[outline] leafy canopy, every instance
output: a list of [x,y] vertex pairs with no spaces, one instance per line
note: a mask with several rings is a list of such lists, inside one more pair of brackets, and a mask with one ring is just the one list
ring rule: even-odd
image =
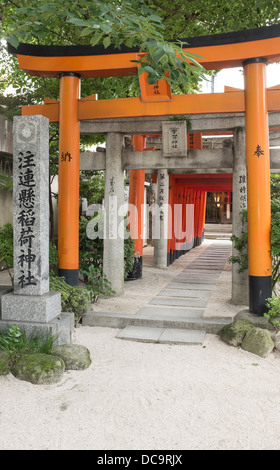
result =
[[[196,62],[196,55],[183,51],[183,45],[180,41],[168,42],[165,37],[165,27],[160,16],[155,13],[154,5],[150,5],[150,1],[140,0],[80,0],[76,1],[70,0],[63,1],[59,0],[24,0],[20,1],[10,0],[2,1],[1,11],[2,25],[2,37],[16,47],[21,42],[47,44],[89,44],[93,46],[101,43],[106,49],[111,45],[119,49],[122,44],[128,47],[136,47],[145,54],[144,60],[139,61],[140,74],[144,71],[148,72],[150,85],[168,74],[168,80],[171,84],[181,82],[185,84],[203,75],[203,67]],[[190,64],[192,64],[192,73],[189,72]]]

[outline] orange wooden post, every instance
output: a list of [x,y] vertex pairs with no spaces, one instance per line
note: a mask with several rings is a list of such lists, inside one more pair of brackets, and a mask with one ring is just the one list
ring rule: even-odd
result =
[[187,236],[187,249],[189,250],[194,247],[194,212],[193,193],[193,189],[188,187],[187,190],[187,195],[186,202],[188,206],[187,209],[187,218],[186,222]]
[[186,207],[187,201],[187,189],[185,185],[183,188],[183,193],[182,212],[182,254],[184,254],[186,253],[186,249],[187,237],[186,238],[187,230],[187,222],[186,218],[187,214],[187,205]]
[[173,228],[173,213],[174,209],[173,204],[174,184],[174,177],[173,175],[169,175],[169,208],[168,227],[168,231],[167,252],[167,266],[169,266],[172,262],[171,258],[172,256],[172,251],[171,244],[172,246]]
[[206,208],[207,196],[207,191],[204,191],[203,194],[203,205],[202,222],[202,242],[204,241],[205,227]]
[[177,183],[174,188],[173,199],[173,229],[172,233],[171,250],[172,251],[171,258],[173,263],[177,258],[177,241],[176,237],[177,217],[177,213],[175,209],[175,207],[178,203],[178,195],[179,187],[178,183]]
[[260,58],[246,60],[243,64],[245,76],[245,109],[246,143],[247,181],[248,215],[248,243],[249,287],[249,307],[252,314],[261,315],[267,310],[266,301],[272,294],[272,285],[271,280],[272,270],[271,263],[270,242],[271,220],[270,185],[269,143],[266,86],[266,59]]
[[59,183],[58,204],[58,261],[59,275],[64,276],[67,283],[73,286],[78,286],[79,254],[79,154],[80,132],[80,124],[78,118],[78,103],[80,91],[80,76],[75,73],[66,72],[60,75],[59,134],[59,174],[58,179]]
[[[142,278],[142,268],[143,246],[143,221],[145,178],[145,170],[130,170],[129,199],[129,204],[134,206],[133,213],[134,211],[134,216],[130,218],[130,230],[135,242],[134,261],[133,267],[127,278],[130,280]],[[145,150],[146,135],[133,135],[132,142],[136,151],[141,151]]]

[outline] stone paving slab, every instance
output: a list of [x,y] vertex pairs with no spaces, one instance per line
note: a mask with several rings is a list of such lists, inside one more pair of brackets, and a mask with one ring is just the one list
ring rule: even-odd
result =
[[140,309],[137,313],[137,317],[139,318],[144,315],[144,316],[149,315],[152,319],[154,315],[162,317],[169,317],[170,319],[179,318],[183,319],[192,318],[201,318],[205,310],[201,309],[188,307],[184,308],[168,306],[155,306],[157,305],[149,306],[149,305]]
[[211,291],[215,289],[216,285],[210,284],[194,284],[186,282],[181,282],[179,283],[171,283],[166,286],[166,288],[171,289],[175,289],[198,290]]
[[201,254],[200,256],[196,257],[194,261],[203,259],[204,260],[222,260],[226,259],[230,256],[231,252],[230,251],[226,253],[218,253],[212,252],[214,253],[209,253]]
[[164,331],[164,328],[149,327],[141,326],[131,326],[129,325],[116,335],[116,338],[122,339],[139,341],[146,342],[158,342],[161,335]]
[[121,339],[134,341],[149,342],[159,343],[178,344],[203,344],[206,335],[206,331],[202,330],[187,330],[181,329],[148,327],[134,326],[128,326],[116,335],[116,338]]
[[197,263],[193,265],[190,265],[189,269],[193,269],[191,268],[194,267],[198,269],[205,270],[205,269],[212,270],[214,268],[219,269],[223,269],[223,268],[225,264],[217,263]]
[[219,276],[215,279],[203,278],[199,277],[195,277],[190,274],[189,276],[178,276],[173,279],[173,282],[176,283],[184,283],[199,284],[213,284],[218,282],[219,278]]
[[181,307],[188,307],[205,308],[207,304],[207,300],[188,298],[180,298],[160,297],[156,297],[152,299],[151,299],[149,303],[149,304],[156,305],[174,306]]
[[185,290],[166,289],[162,289],[157,295],[159,296],[172,297],[176,297],[197,298],[206,298],[210,297],[211,293],[211,291],[205,291]]
[[203,273],[202,270],[197,268],[198,267],[193,267],[193,268],[181,271],[183,272],[181,273],[185,273],[189,275],[192,273],[198,274],[200,273],[204,274],[217,275],[219,272],[219,276],[222,270],[221,269],[214,271],[216,270],[213,270],[203,269]]
[[189,270],[191,271],[192,269],[197,270],[198,268],[202,271],[204,272],[215,271],[221,272],[223,269],[223,267],[219,266],[212,266],[214,267],[206,266],[208,267],[202,266],[197,266],[191,267],[190,265]]
[[189,278],[191,277],[193,279],[202,279],[211,280],[214,282],[218,281],[221,274],[211,271],[211,273],[206,273],[201,271],[197,272],[194,270],[190,270],[188,271],[183,271],[176,276],[176,278]]
[[194,330],[174,329],[165,329],[161,335],[159,339],[160,343],[183,344],[203,344],[205,339],[206,331],[202,330]]
[[201,254],[200,256],[196,257],[196,261],[198,259],[211,259],[209,260],[216,259],[225,259],[229,256],[230,252],[226,253],[222,252],[224,253],[218,252],[219,253],[214,252],[212,253]]
[[212,260],[210,261],[209,259],[203,260],[203,259],[201,260],[196,260],[189,265],[190,266],[194,265],[203,266],[224,265],[226,262],[226,260]]

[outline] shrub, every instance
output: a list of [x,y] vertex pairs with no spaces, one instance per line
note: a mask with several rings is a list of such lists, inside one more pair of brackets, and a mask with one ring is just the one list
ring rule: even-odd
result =
[[58,254],[56,245],[52,242],[50,240],[49,247],[49,266],[50,274],[57,274],[58,258]]
[[86,290],[81,288],[68,285],[63,277],[55,276],[52,274],[50,277],[50,291],[59,291],[61,294],[61,308],[63,312],[73,312],[75,315],[75,321],[76,325],[79,323],[84,313],[86,313],[88,309],[88,295]]
[[10,223],[3,225],[0,229],[0,262],[2,266],[1,269],[7,269],[11,279],[11,280],[13,284],[13,277],[11,273],[9,268],[13,267],[13,227]]
[[80,271],[87,279],[87,283],[86,288],[88,292],[89,298],[93,304],[96,300],[101,296],[110,295],[116,292],[111,289],[111,285],[107,278],[104,276],[100,267],[94,267],[94,265],[90,265],[86,271]]
[[280,299],[278,296],[274,295],[272,297],[267,299],[267,303],[266,305],[268,308],[268,312],[264,313],[264,317],[268,319],[269,322],[277,331],[280,330]]
[[[81,216],[79,226],[79,234],[80,270],[86,283],[88,282],[88,274],[90,266],[101,269],[102,273],[103,261],[103,239],[98,237],[94,239],[87,237],[87,226],[90,221],[94,219],[94,217],[89,219]],[[124,241],[124,278],[126,278],[128,274],[132,269],[133,265],[133,258],[135,241],[129,236],[127,236]],[[126,235],[130,235],[128,230],[126,227]],[[97,224],[94,228],[96,232],[98,229]],[[102,223],[102,217],[100,217],[100,223]]]

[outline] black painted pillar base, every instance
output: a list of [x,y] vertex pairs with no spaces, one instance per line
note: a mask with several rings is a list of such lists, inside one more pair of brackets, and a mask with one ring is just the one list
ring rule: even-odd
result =
[[272,296],[272,283],[271,276],[253,276],[249,275],[249,311],[253,314],[261,316],[269,309],[266,306],[267,299]]
[[169,251],[167,254],[167,265],[168,267],[171,263],[171,254]]
[[74,287],[78,286],[79,276],[79,270],[77,269],[58,269],[58,274],[60,277],[64,277],[67,284]]
[[142,277],[142,256],[138,257],[134,257],[134,263],[132,269],[128,275],[125,280],[127,281],[141,279]]

